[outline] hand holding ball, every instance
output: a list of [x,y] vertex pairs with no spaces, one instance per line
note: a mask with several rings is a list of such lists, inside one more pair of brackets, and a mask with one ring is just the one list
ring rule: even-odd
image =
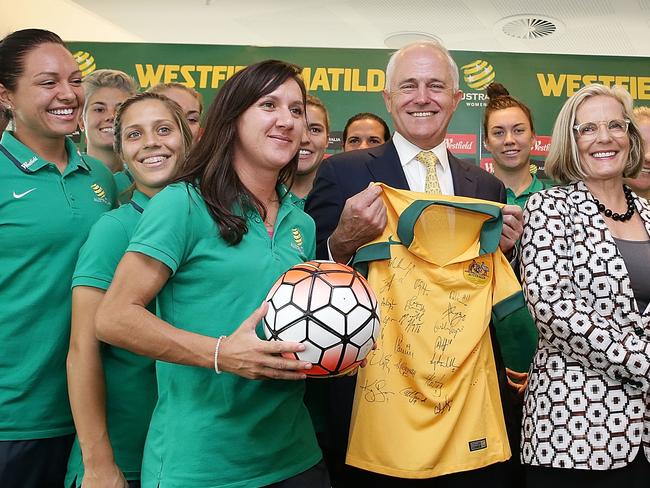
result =
[[346,265],[323,261],[310,261],[293,267],[278,279],[267,296],[269,307],[263,321],[265,336],[271,341],[291,341],[303,343],[306,347],[304,351],[284,354],[289,357],[313,363],[313,367],[306,372],[308,376],[323,377],[343,374],[357,367],[371,350],[378,336],[380,324],[377,301],[366,280],[357,272]]

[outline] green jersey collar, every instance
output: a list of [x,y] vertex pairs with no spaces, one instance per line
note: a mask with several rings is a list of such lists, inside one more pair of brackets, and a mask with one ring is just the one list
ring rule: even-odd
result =
[[[6,157],[22,172],[28,174],[32,174],[51,163],[40,157],[16,138],[11,131],[5,131],[0,142],[0,151]],[[65,141],[65,147],[68,157],[68,164],[65,171],[66,174],[76,170],[80,168],[86,171],[90,171],[90,169],[72,140],[66,136]]]
[[397,233],[400,239],[405,246],[409,247],[413,241],[415,224],[424,210],[428,207],[435,204],[454,208],[467,210],[488,215],[490,218],[483,223],[480,234],[480,248],[479,255],[495,252],[498,246],[503,224],[501,210],[498,206],[484,203],[462,203],[439,200],[417,200],[410,205],[400,216],[397,229]]

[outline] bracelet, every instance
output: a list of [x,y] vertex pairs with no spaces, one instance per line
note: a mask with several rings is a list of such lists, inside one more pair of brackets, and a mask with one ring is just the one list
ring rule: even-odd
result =
[[222,335],[217,340],[217,341],[214,353],[214,369],[216,373],[216,374],[220,374],[223,372],[219,370],[218,363],[218,355],[220,346],[222,341],[226,336]]

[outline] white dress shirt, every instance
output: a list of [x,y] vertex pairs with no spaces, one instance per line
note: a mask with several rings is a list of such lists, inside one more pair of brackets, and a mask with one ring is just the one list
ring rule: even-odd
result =
[[[423,150],[410,142],[397,132],[395,132],[392,139],[398,154],[410,190],[420,192],[424,192],[427,169],[425,165],[414,158]],[[436,164],[436,170],[442,194],[450,196],[454,196],[454,189],[452,176],[449,163],[447,149],[444,139],[443,142],[430,150],[438,157],[438,164]]]

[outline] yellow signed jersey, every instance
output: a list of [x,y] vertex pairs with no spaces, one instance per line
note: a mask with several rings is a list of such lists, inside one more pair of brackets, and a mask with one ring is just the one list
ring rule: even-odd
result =
[[389,221],[382,235],[356,252],[355,266],[367,269],[369,281],[380,302],[382,329],[376,350],[371,353],[367,366],[359,371],[356,388],[347,458],[348,464],[370,471],[401,478],[428,478],[475,469],[508,459],[511,455],[504,422],[489,327],[491,314],[502,317],[524,306],[520,286],[507,260],[498,247],[502,227],[501,204],[470,198],[426,194],[394,189],[381,184]]

